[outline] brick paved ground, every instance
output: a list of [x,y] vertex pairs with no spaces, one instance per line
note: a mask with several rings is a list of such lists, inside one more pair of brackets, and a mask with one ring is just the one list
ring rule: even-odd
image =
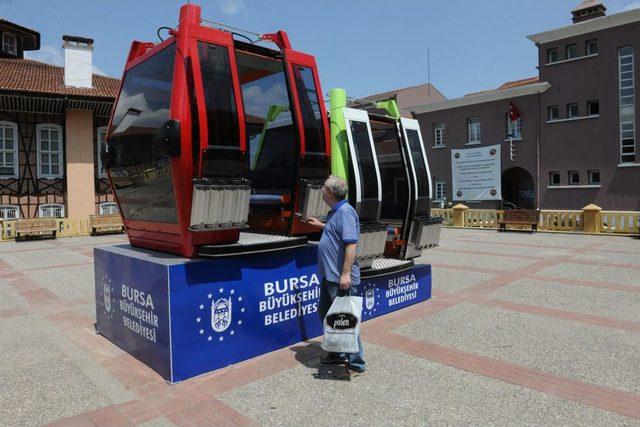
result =
[[123,242],[121,235],[0,244],[0,424],[123,425],[334,424],[525,424],[640,425],[640,241],[632,238],[554,234],[499,233],[492,231],[444,229],[441,248],[426,252],[421,261],[433,264],[434,299],[366,323],[362,328],[370,371],[350,383],[331,380],[330,369],[318,364],[318,342],[302,343],[171,387],[159,376],[93,332],[94,310],[92,246]]

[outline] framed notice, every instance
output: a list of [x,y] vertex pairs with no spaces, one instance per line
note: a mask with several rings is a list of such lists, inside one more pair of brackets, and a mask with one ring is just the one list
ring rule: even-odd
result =
[[468,201],[501,200],[501,146],[496,144],[491,146],[465,149],[451,149],[452,179],[452,201]]

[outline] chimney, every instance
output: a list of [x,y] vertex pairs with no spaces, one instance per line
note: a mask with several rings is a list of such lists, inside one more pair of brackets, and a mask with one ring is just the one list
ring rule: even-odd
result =
[[92,65],[93,39],[67,35],[63,35],[64,63],[64,82],[65,86],[88,88],[92,88]]
[[572,10],[572,20],[574,24],[580,22],[586,21],[595,18],[605,16],[606,8],[602,2],[598,0],[583,0],[577,7]]

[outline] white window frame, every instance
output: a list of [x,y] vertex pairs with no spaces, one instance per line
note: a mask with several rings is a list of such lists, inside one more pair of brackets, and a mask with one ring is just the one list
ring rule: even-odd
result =
[[[106,126],[101,126],[96,129],[96,142],[97,164],[97,172],[99,178],[103,178],[107,177],[107,173],[103,166],[100,154],[101,146],[104,142],[106,138],[107,128]],[[104,136],[102,139],[101,136],[104,132]]]
[[[103,215],[114,214],[118,213],[119,211],[117,204],[114,202],[104,202],[99,205],[99,215]],[[112,212],[105,212],[105,208],[114,208],[116,209]]]
[[[580,172],[577,170],[569,170],[567,173],[568,181],[568,185],[572,186],[579,185],[580,185]],[[574,183],[573,181],[572,183],[572,176],[574,173],[577,174],[578,178],[578,181]]]
[[[585,53],[587,56],[590,55],[594,55],[600,53],[598,52],[599,48],[598,41],[597,39],[590,39],[585,41]],[[595,44],[595,52],[590,49],[590,45],[591,46]]]
[[[591,116],[589,117],[595,116],[599,116],[599,99],[594,99],[592,100],[588,100],[587,103],[587,116]],[[598,105],[598,113],[596,114],[591,114],[591,106],[593,105]]]
[[[43,204],[38,207],[38,217],[43,218],[64,218],[65,216],[65,212],[64,205],[60,204]],[[48,209],[60,209],[60,216],[44,216],[44,211]]]
[[434,201],[436,201],[440,202],[444,200],[446,196],[446,182],[445,178],[441,177],[435,177],[434,182]]
[[472,145],[481,144],[481,122],[479,117],[472,117],[467,119],[468,131],[468,140],[467,145]]
[[[18,47],[17,46],[17,38],[15,34],[7,32],[3,32],[2,37],[2,49],[3,51],[12,55],[17,56]],[[12,50],[10,50],[11,48],[10,43],[8,43],[8,40],[12,40],[13,44],[12,46]]]
[[[0,175],[0,179],[18,179],[19,169],[18,152],[19,154],[18,145],[19,136],[18,133],[18,126],[16,123],[7,121],[0,121],[0,127],[7,128],[11,128],[13,131],[13,150],[4,150],[4,144],[0,145],[0,152],[2,155],[1,160],[4,160],[4,155],[8,153],[12,153],[14,158],[13,165],[14,172],[10,175]],[[4,137],[4,130],[3,135]]]
[[437,122],[435,123],[434,124],[434,143],[433,147],[435,148],[436,147],[440,148],[441,147],[445,147],[445,123],[443,122]]
[[[550,171],[549,174],[549,186],[557,186],[561,185],[561,173],[558,171]],[[552,177],[553,175],[557,175],[558,179],[558,184],[554,183]]]
[[[598,169],[591,169],[593,170],[588,170],[588,184],[591,185],[600,185],[601,183],[601,179],[600,170]],[[598,180],[596,183],[593,179],[593,174],[596,173],[598,174]]]
[[[570,43],[572,44],[567,44],[565,47],[565,59],[574,59],[579,57],[578,51],[578,47],[577,43]],[[569,56],[569,52],[571,48],[572,48],[575,47],[575,56]]]
[[[14,205],[0,205],[0,221],[19,219],[20,217],[20,210],[18,206]],[[12,218],[6,218],[6,212],[11,210],[15,212],[15,216]]]
[[[578,103],[568,103],[566,106],[567,117],[568,119],[580,117],[579,114],[579,107]],[[574,115],[571,114],[571,108],[574,107],[575,105],[576,110],[576,114]]]
[[[631,46],[626,46],[618,49],[618,66],[619,88],[619,136],[620,164],[633,164],[638,162],[636,146],[635,103],[635,49]],[[624,143],[624,141],[629,139],[633,140],[633,145]],[[621,51],[630,49],[632,52],[623,55]],[[623,159],[628,156],[633,156],[633,161]],[[622,63],[627,58],[632,60],[628,63]],[[623,70],[623,66],[629,68]],[[631,146],[632,151],[628,150]],[[626,147],[627,152],[624,152]]]
[[[37,156],[37,178],[49,179],[64,178],[63,144],[63,139],[62,126],[54,124],[36,124]],[[59,138],[58,141],[58,151],[52,151],[49,146],[49,150],[42,150],[41,147],[42,142],[41,139],[41,130],[46,130],[50,131],[54,130],[58,131]],[[48,154],[50,160],[51,155],[58,154],[58,167],[59,173],[55,174],[52,173],[42,174],[41,154]],[[53,164],[50,161],[50,171]]]
[[522,140],[522,117],[520,117],[514,121],[511,119],[509,114],[507,114],[507,140],[511,137],[508,135],[513,135],[512,138],[514,140]]

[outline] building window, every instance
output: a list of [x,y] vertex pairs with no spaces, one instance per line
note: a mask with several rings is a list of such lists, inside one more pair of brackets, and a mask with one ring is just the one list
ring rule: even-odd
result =
[[480,118],[469,118],[468,121],[468,144],[479,144],[481,141],[481,129]]
[[585,43],[585,47],[586,55],[593,55],[598,53],[598,43],[596,39],[590,39],[592,40],[587,40]]
[[511,120],[509,113],[507,116],[507,138],[512,138],[516,140],[522,139],[522,118],[520,117],[514,121],[515,120]]
[[599,185],[600,183],[600,174],[599,170],[589,170],[588,172],[588,176],[589,184],[592,185]]
[[97,130],[97,139],[96,137],[97,145],[96,149],[97,154],[98,176],[100,178],[106,177],[106,171],[102,163],[100,152],[102,146],[105,142],[106,139],[107,127],[98,127]]
[[565,56],[566,59],[570,59],[578,57],[578,53],[577,46],[576,44],[570,44],[566,46],[565,51],[566,55]]
[[440,177],[436,177],[434,182],[435,190],[434,192],[436,201],[441,201],[445,200],[446,194],[446,183],[444,178]]
[[439,122],[434,124],[434,147],[444,147],[444,144],[445,126],[444,122]]
[[99,214],[102,215],[106,215],[115,214],[119,212],[117,205],[113,202],[104,202],[106,203],[101,203],[99,206]]
[[58,125],[48,124],[41,124],[36,126],[37,142],[37,162],[38,178],[50,179],[63,177],[62,150],[62,127]]
[[587,101],[587,111],[589,116],[594,116],[599,115],[599,101],[597,100],[589,100],[591,101]]
[[619,76],[619,112],[620,134],[620,163],[633,163],[636,161],[635,138],[635,121],[634,66],[634,51],[633,47],[624,47],[619,49],[618,54]]
[[577,103],[573,103],[571,104],[567,104],[567,118],[577,118],[578,116],[578,105]]
[[18,129],[17,124],[12,122],[0,121],[0,178],[18,178]]
[[559,107],[557,106],[549,106],[548,109],[548,121],[558,120],[559,118]]
[[560,185],[560,172],[554,171],[549,173],[549,185],[551,186]]
[[577,171],[568,171],[568,184],[571,185],[579,185],[580,181],[579,172]]
[[61,218],[65,216],[64,210],[64,206],[60,204],[45,204],[39,206],[38,213],[39,217],[44,218]]
[[559,60],[557,47],[552,49],[548,49],[547,52],[547,63],[553,63],[558,61]]
[[12,55],[17,56],[17,39],[15,35],[10,33],[5,32],[2,36],[2,50],[7,53]]
[[19,209],[17,206],[7,205],[3,205],[1,206],[0,207],[0,220],[9,220],[18,219],[19,217]]

